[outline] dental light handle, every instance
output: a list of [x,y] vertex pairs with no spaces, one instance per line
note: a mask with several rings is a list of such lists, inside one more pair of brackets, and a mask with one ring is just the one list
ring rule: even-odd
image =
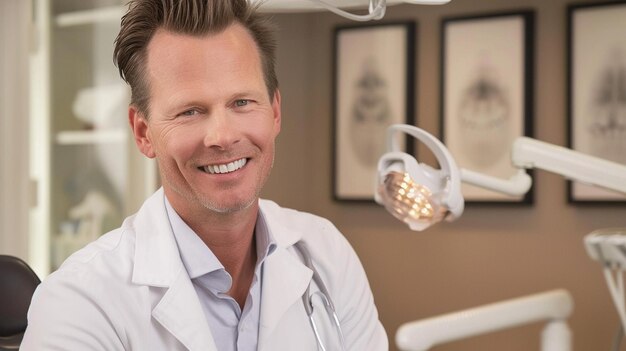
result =
[[449,209],[451,214],[447,220],[452,220],[461,215],[464,205],[461,194],[461,188],[460,181],[461,177],[459,169],[451,154],[442,142],[427,132],[417,127],[403,124],[395,124],[388,127],[387,138],[387,150],[391,152],[401,152],[402,148],[400,135],[407,134],[417,139],[429,148],[436,158],[443,173],[448,175],[447,196],[442,200]]
[[447,173],[452,172],[457,172],[454,166],[449,166],[447,160],[453,160],[453,158],[445,146],[435,137],[421,129],[412,126],[401,124],[396,124],[388,127],[387,142],[387,150],[394,152],[401,152],[402,150],[400,135],[407,134],[417,139],[428,147],[433,153],[443,171]]

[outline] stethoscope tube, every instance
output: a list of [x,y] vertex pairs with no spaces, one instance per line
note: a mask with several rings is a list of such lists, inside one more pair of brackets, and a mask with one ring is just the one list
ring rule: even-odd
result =
[[302,298],[303,304],[315,336],[318,346],[321,351],[330,351],[325,347],[318,327],[313,317],[314,312],[314,308],[311,297],[315,295],[319,296],[323,301],[328,316],[339,338],[340,346],[342,351],[346,351],[344,337],[336,310],[327,288],[323,282],[318,272],[315,268],[312,261],[310,253],[306,245],[302,240],[294,244],[294,245],[302,258],[305,265],[313,272],[312,279],[321,291],[311,294],[310,292],[311,286],[310,282]]

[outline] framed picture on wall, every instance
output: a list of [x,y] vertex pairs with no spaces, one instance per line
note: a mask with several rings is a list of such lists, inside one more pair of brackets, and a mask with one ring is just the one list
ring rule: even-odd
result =
[[401,123],[413,124],[414,104],[414,77],[415,55],[414,51],[416,26],[414,22],[402,22],[360,26],[340,27],[336,28],[334,34],[334,79],[333,102],[334,115],[333,166],[333,198],[342,201],[373,201],[374,197],[378,159],[386,150],[386,131],[389,125]]
[[[626,1],[620,2],[569,5],[568,10],[568,77],[567,85],[568,107],[568,146],[574,150],[626,165]],[[568,183],[568,201],[578,203],[626,203],[626,195],[572,181]]]
[[[521,11],[505,13],[462,17],[444,18],[441,25],[441,130],[441,137],[460,167],[506,180],[518,171],[511,163],[510,154],[512,143],[518,136],[532,136],[533,88],[533,61],[534,11]],[[532,189],[524,195],[513,197],[463,183],[462,190],[467,203],[497,203],[532,204]]]

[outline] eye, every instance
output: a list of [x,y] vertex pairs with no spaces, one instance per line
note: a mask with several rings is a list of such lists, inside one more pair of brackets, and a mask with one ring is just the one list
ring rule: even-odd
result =
[[199,113],[196,109],[190,109],[178,114],[181,116],[191,116],[195,115]]
[[250,100],[243,99],[239,99],[234,102],[235,107],[242,107],[247,106],[250,102]]

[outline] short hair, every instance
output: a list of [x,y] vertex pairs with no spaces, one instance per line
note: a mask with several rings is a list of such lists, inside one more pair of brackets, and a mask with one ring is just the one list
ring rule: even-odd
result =
[[257,12],[260,1],[253,5],[248,4],[248,0],[130,0],[127,13],[122,17],[120,31],[115,41],[113,57],[121,76],[131,87],[131,103],[148,118],[149,107],[149,82],[146,75],[147,55],[148,44],[158,29],[164,29],[173,33],[200,36],[221,32],[234,23],[242,24],[251,35],[259,52],[265,84],[271,100],[278,86],[278,82],[275,71],[275,54],[276,42],[274,36],[274,27],[266,18]]

